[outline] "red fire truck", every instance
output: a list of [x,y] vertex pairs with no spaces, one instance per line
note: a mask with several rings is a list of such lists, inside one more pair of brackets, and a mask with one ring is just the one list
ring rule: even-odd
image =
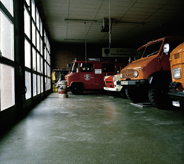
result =
[[67,81],[67,86],[69,87],[73,94],[82,94],[84,90],[98,90],[103,89],[104,85],[104,76],[117,74],[117,72],[121,70],[124,66],[125,64],[118,62],[103,62],[99,60],[78,61],[76,61],[78,60],[74,60],[70,66],[70,73],[65,76],[65,80]]

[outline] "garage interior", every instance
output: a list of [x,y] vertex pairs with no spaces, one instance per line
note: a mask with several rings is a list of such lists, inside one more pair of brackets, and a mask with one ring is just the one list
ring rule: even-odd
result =
[[[124,61],[128,58],[102,57],[102,48],[128,48],[136,49],[149,41],[166,36],[184,36],[184,0],[178,0],[63,0],[0,0],[0,7],[0,127],[1,131],[0,140],[0,164],[17,164],[24,163],[29,164],[92,163],[121,163],[132,164],[136,163],[165,164],[182,164],[184,160],[184,111],[180,108],[174,108],[170,110],[161,110],[153,106],[138,107],[131,105],[130,99],[124,99],[119,96],[104,92],[86,92],[81,95],[74,95],[69,92],[67,98],[60,98],[57,92],[53,92],[52,75],[52,70],[63,69],[69,70],[66,63],[70,63],[76,58],[100,58],[104,60],[113,60]],[[111,29],[107,24],[111,24]]]

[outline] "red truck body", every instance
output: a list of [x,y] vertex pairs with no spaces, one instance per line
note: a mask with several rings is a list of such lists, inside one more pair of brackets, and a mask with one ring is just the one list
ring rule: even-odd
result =
[[122,69],[122,65],[124,65],[124,64],[117,62],[111,62],[93,61],[74,61],[71,66],[70,73],[65,76],[65,80],[67,81],[67,85],[71,90],[73,94],[80,94],[84,91],[82,90],[90,90],[103,89],[105,83],[104,82],[104,76],[110,75],[114,75],[115,74]]

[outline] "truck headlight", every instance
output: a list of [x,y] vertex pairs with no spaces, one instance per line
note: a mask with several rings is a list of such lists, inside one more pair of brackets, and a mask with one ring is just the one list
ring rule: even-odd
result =
[[173,70],[173,78],[175,79],[179,79],[181,76],[181,72],[179,67],[175,68]]
[[114,75],[113,77],[113,81],[115,81],[116,80]]
[[135,70],[134,73],[134,77],[137,78],[139,74],[138,71]]
[[122,77],[122,73],[120,73],[120,80]]

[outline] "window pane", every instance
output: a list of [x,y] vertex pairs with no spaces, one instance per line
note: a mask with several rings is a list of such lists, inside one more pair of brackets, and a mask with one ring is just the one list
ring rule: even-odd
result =
[[47,63],[45,61],[45,75],[47,75]]
[[37,71],[40,72],[40,56],[37,52]]
[[40,94],[40,75],[37,75],[37,93]]
[[30,44],[25,38],[25,43],[24,41],[25,45],[24,43],[25,47],[25,66],[29,68],[31,68],[31,54],[30,56],[31,52],[30,54],[31,49]]
[[32,68],[32,69],[36,71],[36,52],[34,48],[32,50],[32,65],[33,63]]
[[39,26],[39,23],[40,21],[38,9],[36,7],[36,24],[39,31],[40,24]]
[[30,0],[26,0],[27,5],[30,6]]
[[32,42],[35,46],[35,26],[33,22],[32,23]]
[[46,31],[44,29],[44,42],[46,45]]
[[49,76],[51,76],[50,73],[50,67],[51,66],[47,65],[47,76],[51,77]]
[[51,88],[51,79],[47,78],[45,78],[45,89],[48,90]]
[[47,51],[45,46],[44,48],[44,58],[46,61],[47,57]]
[[40,67],[40,71],[43,75],[43,58],[41,56],[41,62]]
[[80,68],[82,73],[83,72],[93,72],[93,64],[91,63],[81,63]]
[[13,0],[1,0],[1,1],[6,8],[11,14],[12,16],[13,14]]
[[40,52],[42,56],[43,54],[43,42],[41,38],[40,40]]
[[32,0],[32,16],[35,22],[35,4],[34,0]]
[[31,73],[26,71],[25,74],[25,83],[27,90],[26,95],[26,99],[32,98],[31,97]]
[[27,38],[30,38],[30,16],[26,8],[24,10],[24,30],[25,34],[29,37]]
[[6,109],[14,105],[15,105],[15,87],[14,89],[15,84],[14,77],[15,79],[14,72],[14,68],[3,64],[0,64],[0,105],[1,105],[0,107],[1,111]]
[[36,74],[33,74],[33,96],[37,95],[36,94],[37,89],[36,88]]
[[37,32],[37,48],[39,52],[40,50],[40,37],[38,31]]
[[103,70],[103,72],[114,72],[115,71],[115,67],[114,64],[108,64],[110,63],[106,64],[103,64],[102,68]]
[[43,91],[43,76],[41,76],[41,94]]
[[14,26],[0,10],[0,51],[2,52],[2,56],[3,56],[11,60],[14,60],[14,29],[13,31],[14,27]]
[[42,20],[40,18],[40,33],[42,37]]

